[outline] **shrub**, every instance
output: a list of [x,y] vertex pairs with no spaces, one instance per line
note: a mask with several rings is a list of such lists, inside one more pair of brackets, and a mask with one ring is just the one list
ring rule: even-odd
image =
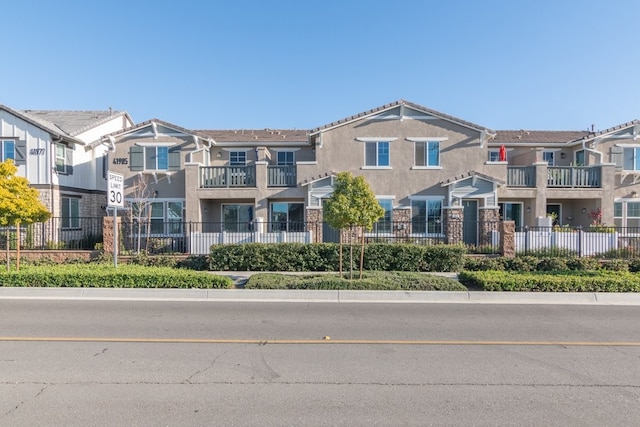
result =
[[116,269],[112,266],[96,264],[88,265],[76,265],[38,266],[28,266],[16,272],[0,273],[0,286],[48,287],[104,287],[127,288],[229,288],[233,286],[233,282],[230,278],[211,274],[164,267],[145,267],[137,265],[121,265]]
[[468,290],[457,281],[449,278],[414,272],[367,272],[362,279],[351,279],[341,278],[334,273],[324,274],[292,275],[269,273],[260,273],[252,275],[245,284],[245,289],[305,289],[328,290],[421,290],[467,291]]
[[484,271],[476,272],[467,271],[459,273],[459,279],[464,286],[478,288],[488,291],[514,291],[529,292],[533,291],[556,292],[640,292],[640,276],[626,272],[596,271],[587,272],[569,271],[561,273],[528,272],[524,273],[509,273],[494,271]]

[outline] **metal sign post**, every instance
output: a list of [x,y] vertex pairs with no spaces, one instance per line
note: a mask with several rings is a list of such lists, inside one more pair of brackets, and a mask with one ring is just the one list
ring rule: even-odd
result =
[[119,241],[117,221],[117,207],[124,208],[124,197],[123,195],[124,179],[122,174],[116,173],[109,171],[108,176],[107,194],[108,202],[108,207],[113,208],[113,249],[114,267],[117,267],[118,251]]

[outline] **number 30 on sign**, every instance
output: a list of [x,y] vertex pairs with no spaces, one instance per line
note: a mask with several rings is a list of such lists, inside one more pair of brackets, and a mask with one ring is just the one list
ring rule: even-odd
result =
[[108,194],[108,207],[124,207],[124,199],[123,192],[124,182],[123,175],[118,173],[108,172],[108,186],[107,190]]

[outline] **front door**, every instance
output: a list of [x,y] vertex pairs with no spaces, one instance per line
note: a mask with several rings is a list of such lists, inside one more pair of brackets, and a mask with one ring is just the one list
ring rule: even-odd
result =
[[478,204],[477,200],[463,199],[462,203],[463,209],[463,240],[466,245],[477,245],[478,239]]
[[559,204],[547,204],[546,208],[546,212],[547,216],[552,218],[552,224],[553,226],[562,225],[562,214],[561,205]]

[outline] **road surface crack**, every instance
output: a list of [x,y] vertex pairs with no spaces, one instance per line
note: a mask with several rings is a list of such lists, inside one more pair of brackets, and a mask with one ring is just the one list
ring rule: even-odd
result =
[[[19,409],[20,407],[24,405],[25,401],[20,401],[15,407],[6,412],[3,416],[8,416]],[[35,395],[32,399],[37,399],[51,384],[45,384]],[[6,383],[4,384],[8,384],[10,383]],[[35,383],[38,384],[40,383]]]
[[182,383],[189,384],[193,384],[191,381],[194,377],[203,373],[207,371],[213,367],[216,363],[219,358],[235,350],[235,348],[232,348],[221,353],[215,357],[207,367],[198,370],[183,381],[182,382]]

